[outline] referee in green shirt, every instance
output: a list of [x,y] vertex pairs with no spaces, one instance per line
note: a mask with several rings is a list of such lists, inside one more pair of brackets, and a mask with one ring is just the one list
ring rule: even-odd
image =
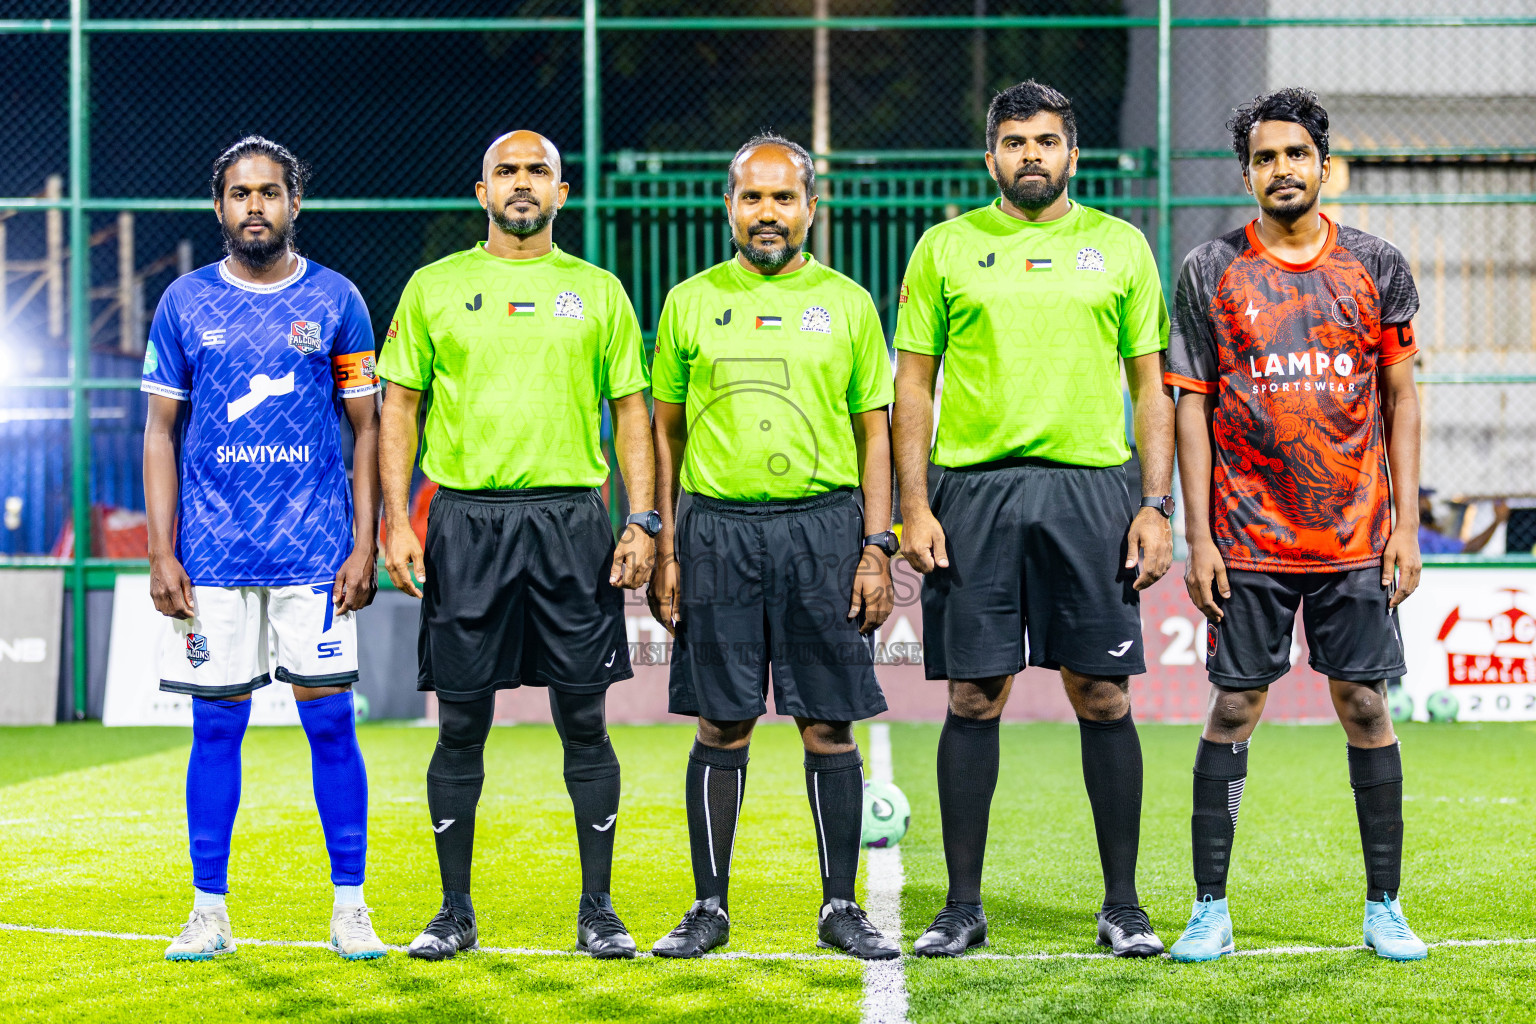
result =
[[[895,958],[899,947],[876,930],[854,900],[864,798],[862,766],[851,723],[885,711],[867,636],[885,620],[892,606],[889,560],[897,545],[888,529],[891,507],[888,408],[893,398],[890,361],[872,298],[862,287],[801,252],[816,206],[813,161],[801,146],[766,134],[749,140],[731,160],[725,200],[738,255],[674,287],[668,296],[658,328],[653,384],[658,496],[664,523],[650,596],[653,614],[674,636],[669,707],[699,720],[684,783],[697,899],[676,928],[653,946],[660,957],[696,957],[729,940],[729,873],[753,727],[764,712],[771,679],[777,712],[794,717],[803,738],[807,791],[818,842],[823,901],[818,921],[818,944],[869,959]],[[673,508],[681,485],[688,502]]]
[[[938,748],[938,783],[949,886],[946,906],[914,946],[917,955],[956,956],[987,938],[980,887],[990,805],[999,770],[999,721],[1015,674],[1027,664],[1059,669],[1080,725],[1084,775],[1094,817],[1106,892],[1096,940],[1122,956],[1153,956],[1163,949],[1138,901],[1135,885],[1143,764],[1128,693],[1128,676],[1145,672],[1137,594],[1160,578],[1171,562],[1173,402],[1161,378],[1169,321],[1151,253],[1143,236],[1132,225],[1069,201],[1066,188],[1077,161],[1075,117],[1065,95],[1029,80],[995,96],[988,113],[986,162],[1001,191],[1000,201],[926,231],[911,257],[900,301],[894,436],[903,518],[903,553],[925,577],[922,599],[927,677],[949,680],[949,711]],[[1127,490],[1120,367],[1123,361],[1133,399],[1144,495],[1137,510]],[[926,482],[930,458],[943,470],[931,499]],[[943,372],[937,436],[933,432],[935,384]]]
[[[604,707],[607,686],[632,675],[620,588],[639,588],[649,576],[660,518],[655,509],[630,516],[617,547],[597,488],[609,474],[600,443],[603,398],[611,403],[617,454],[633,507],[650,510],[655,466],[643,391],[648,383],[642,339],[632,307],[614,276],[553,246],[551,224],[568,193],[556,147],[532,131],[503,135],[487,149],[476,193],[490,220],[488,241],[418,270],[405,288],[380,357],[379,375],[388,381],[380,436],[382,478],[387,520],[386,566],[397,588],[423,599],[419,643],[419,689],[437,691],[440,738],[428,770],[428,800],[444,891],[443,908],[408,950],[413,957],[442,960],[478,941],[469,881],[476,809],[484,778],[483,755],[498,689],[545,685],[564,750],[564,773],[573,806],[583,876],[577,924],[578,948],[602,958],[635,956],[635,944],[614,911],[608,891],[620,790],[619,765],[606,734]],[[411,529],[407,509],[422,409],[421,468],[440,488],[432,504],[424,553]]]

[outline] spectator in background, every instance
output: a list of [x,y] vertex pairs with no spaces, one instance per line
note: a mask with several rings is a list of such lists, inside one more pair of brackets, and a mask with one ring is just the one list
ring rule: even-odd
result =
[[1498,528],[1510,519],[1510,508],[1501,500],[1494,504],[1494,521],[1480,532],[1463,543],[1458,536],[1441,530],[1434,517],[1432,497],[1435,493],[1434,489],[1421,487],[1419,491],[1420,518],[1419,535],[1419,545],[1422,554],[1471,554],[1481,552],[1490,541]]

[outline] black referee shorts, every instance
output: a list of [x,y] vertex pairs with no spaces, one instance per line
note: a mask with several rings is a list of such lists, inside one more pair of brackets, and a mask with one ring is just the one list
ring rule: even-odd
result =
[[1406,669],[1396,610],[1389,607],[1390,593],[1381,583],[1379,566],[1348,571],[1287,573],[1227,569],[1231,597],[1220,600],[1224,616],[1220,624],[1208,623],[1206,668],[1211,682],[1227,689],[1245,690],[1265,687],[1289,672],[1291,643],[1296,613],[1300,608],[1312,668],[1327,677],[1356,682],[1373,682],[1402,676]]
[[670,675],[669,711],[724,722],[765,715],[770,673],[777,713],[828,721],[861,721],[887,709],[875,675],[870,640],[847,615],[862,548],[862,514],[850,490],[837,490],[805,499],[757,502],[725,501],[694,495],[676,525],[676,550],[680,565],[681,610]]
[[1026,664],[1110,679],[1145,672],[1138,594],[1133,585],[1138,570],[1124,568],[1127,532],[1134,512],[1122,467],[1082,467],[1018,458],[944,471],[930,503],[943,529],[950,566],[927,574],[922,588],[926,678],[974,680],[1014,674]]
[[600,692],[613,682],[632,676],[624,617],[623,592],[608,582],[615,545],[609,519],[597,491],[587,488],[542,487],[517,490],[457,491],[442,487],[433,498],[425,547],[425,580],[420,624],[418,690],[435,690],[443,701],[470,701],[519,685],[546,685],[570,692]]

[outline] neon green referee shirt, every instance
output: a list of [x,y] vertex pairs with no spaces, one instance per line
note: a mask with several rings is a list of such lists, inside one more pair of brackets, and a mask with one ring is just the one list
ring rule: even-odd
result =
[[428,393],[421,445],[422,472],[440,485],[460,489],[598,486],[609,476],[601,445],[601,400],[621,398],[647,388],[648,376],[641,333],[627,294],[613,274],[557,249],[532,260],[508,260],[486,253],[483,243],[418,270],[406,285],[379,358],[378,374],[386,380]]
[[926,230],[912,254],[902,286],[894,344],[897,349],[942,357],[942,382],[933,463],[943,466],[965,466],[1011,456],[1036,457],[1074,465],[1103,467],[1123,464],[1130,457],[1124,431],[1121,360],[1167,349],[1169,321],[1153,257],[1141,231],[1124,221],[1074,202],[1065,216],[1039,224],[1007,216],[996,202]]

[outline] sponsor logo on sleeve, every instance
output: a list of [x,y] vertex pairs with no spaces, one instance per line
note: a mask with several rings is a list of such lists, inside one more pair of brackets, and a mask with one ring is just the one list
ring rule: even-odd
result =
[[398,319],[392,319],[388,330],[386,336],[391,339],[396,338],[398,331]]
[[904,279],[899,292],[898,303],[899,306],[905,306],[909,300],[909,287]]
[[151,375],[157,370],[159,361],[157,346],[153,340],[149,340],[147,344],[142,370],[142,376],[147,377]]
[[832,334],[832,320],[830,311],[820,306],[812,306],[804,311],[801,321],[800,330],[806,332],[825,334]]
[[304,320],[292,322],[289,341],[290,346],[303,355],[310,355],[319,351],[322,345],[321,326],[319,322]]

